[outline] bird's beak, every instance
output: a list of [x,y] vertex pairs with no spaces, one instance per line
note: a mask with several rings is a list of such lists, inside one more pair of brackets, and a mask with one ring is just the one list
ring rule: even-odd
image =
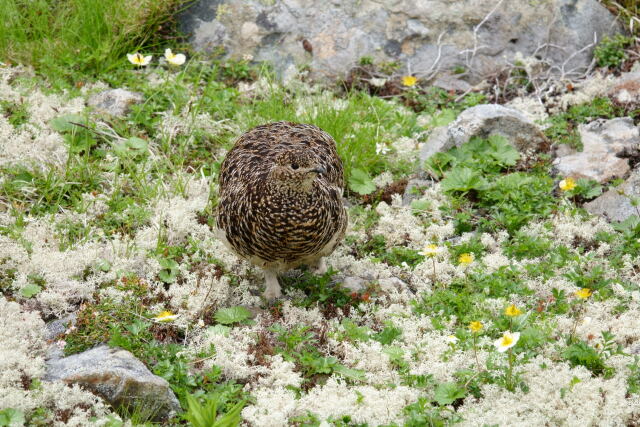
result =
[[322,167],[317,167],[313,169],[309,172],[313,172],[319,174],[326,174],[326,170]]

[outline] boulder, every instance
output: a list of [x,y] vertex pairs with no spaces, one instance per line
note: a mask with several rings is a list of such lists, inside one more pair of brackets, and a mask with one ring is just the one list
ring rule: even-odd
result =
[[138,93],[119,88],[104,91],[90,96],[87,102],[89,106],[90,106],[97,110],[98,112],[116,117],[124,117],[128,112],[131,105],[139,103],[143,101],[143,96]]
[[599,215],[616,222],[625,220],[632,215],[638,215],[638,208],[632,206],[630,197],[640,198],[640,170],[636,169],[624,183],[617,187],[609,190],[597,198],[585,204],[584,208],[592,214]]
[[577,178],[590,178],[602,183],[615,178],[623,178],[630,170],[629,159],[623,157],[637,156],[640,143],[640,136],[639,129],[634,124],[631,118],[626,117],[608,120],[600,119],[584,125],[580,125],[578,130],[580,134],[583,146],[583,152],[569,152],[565,151],[554,160],[553,165],[559,175]]
[[170,388],[167,381],[151,373],[143,363],[126,350],[103,345],[81,353],[63,358],[48,360],[46,366],[45,381],[60,381],[71,384],[78,384],[103,398],[114,407],[125,407],[132,411],[136,407],[153,420],[162,421],[171,417],[181,409],[179,402]]
[[504,136],[516,148],[520,151],[526,151],[530,149],[543,150],[549,145],[547,139],[538,126],[519,111],[514,109],[495,104],[483,104],[464,110],[457,119],[448,125],[434,129],[428,140],[423,146],[420,153],[420,160],[423,162],[437,152],[445,151],[468,142],[471,138],[476,136],[484,138],[495,134]]
[[366,55],[378,62],[398,61],[408,66],[404,69],[420,77],[435,74],[452,77],[454,68],[464,68],[477,77],[492,73],[512,60],[519,51],[525,56],[534,55],[566,70],[586,68],[592,59],[592,49],[580,50],[606,35],[622,31],[614,16],[596,0],[543,0],[534,2],[522,0],[497,1],[471,0],[462,3],[449,0],[326,0],[198,0],[179,17],[181,31],[191,35],[191,43],[197,50],[213,52],[223,48],[233,58],[250,58],[271,62],[281,76],[293,73],[301,66],[310,69],[313,76],[333,78],[343,76]]

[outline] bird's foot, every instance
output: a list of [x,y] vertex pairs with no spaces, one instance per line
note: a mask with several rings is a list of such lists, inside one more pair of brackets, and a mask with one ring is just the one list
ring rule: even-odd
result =
[[274,272],[270,271],[265,271],[265,283],[266,287],[263,293],[263,297],[268,300],[272,300],[278,298],[280,298],[282,294],[280,285],[278,281],[277,276]]
[[314,274],[317,275],[323,275],[327,273],[328,269],[325,261],[324,258],[319,258],[315,263],[310,266],[312,269]]

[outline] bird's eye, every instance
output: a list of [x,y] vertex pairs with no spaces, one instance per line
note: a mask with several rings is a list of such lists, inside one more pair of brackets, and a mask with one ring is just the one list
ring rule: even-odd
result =
[[291,168],[295,170],[299,168],[299,165],[295,163],[292,163],[291,166]]

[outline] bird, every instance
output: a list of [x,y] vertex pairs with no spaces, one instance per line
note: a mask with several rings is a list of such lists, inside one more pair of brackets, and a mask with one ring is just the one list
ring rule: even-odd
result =
[[267,301],[281,297],[281,289],[277,275],[302,265],[310,266],[318,274],[326,274],[327,268],[324,258],[333,252],[344,236],[348,222],[348,213],[342,201],[344,189],[344,170],[333,137],[315,125],[283,121],[259,125],[241,135],[227,154],[220,167],[216,228],[216,235],[233,253],[264,271],[265,285],[263,296]]

